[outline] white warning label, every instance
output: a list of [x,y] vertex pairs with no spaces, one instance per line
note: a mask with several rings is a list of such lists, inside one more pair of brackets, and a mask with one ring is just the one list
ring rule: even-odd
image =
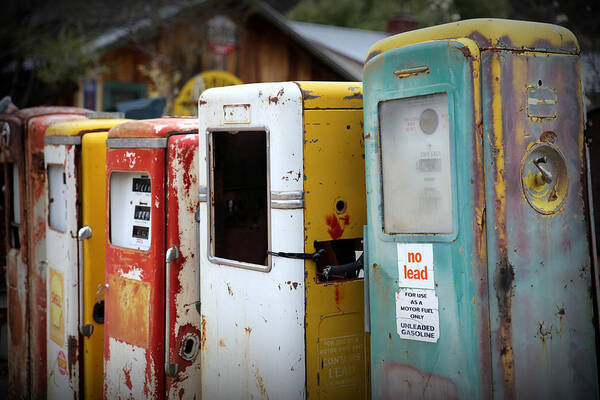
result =
[[433,245],[430,243],[426,244],[408,243],[397,243],[397,250],[399,287],[430,289],[435,289],[433,255]]
[[402,339],[406,339],[430,342],[437,342],[439,338],[439,324],[438,299],[434,290],[429,290],[402,288],[396,293],[396,310],[397,332]]

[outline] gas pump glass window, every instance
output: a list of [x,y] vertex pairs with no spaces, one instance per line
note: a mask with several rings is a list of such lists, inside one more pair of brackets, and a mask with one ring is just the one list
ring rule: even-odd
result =
[[448,97],[446,93],[433,94],[385,101],[380,103],[379,110],[383,204],[383,217],[384,231],[389,234],[442,234],[451,233],[453,228],[449,117],[448,106]]
[[55,164],[49,164],[47,168],[49,201],[48,207],[49,217],[49,226],[52,228],[61,232],[66,232],[67,226],[67,196],[66,173],[63,165]]
[[237,262],[264,266],[268,265],[268,199],[267,136],[265,131],[241,131],[237,132],[211,132],[211,198],[215,199],[211,211],[211,253],[213,257]]
[[149,174],[142,172],[112,172],[110,178],[110,239],[112,244],[122,247],[145,251],[150,248],[151,240],[151,180]]

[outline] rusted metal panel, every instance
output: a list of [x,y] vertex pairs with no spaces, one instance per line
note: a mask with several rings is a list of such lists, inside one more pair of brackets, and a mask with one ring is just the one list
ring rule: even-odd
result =
[[[486,168],[486,197],[488,244],[488,274],[490,282],[490,317],[494,389],[496,397],[591,397],[597,392],[596,347],[594,338],[592,288],[592,269],[589,256],[589,239],[586,225],[584,192],[582,96],[579,75],[579,61],[577,56],[567,56],[499,51],[484,53],[482,66],[484,109],[484,133]],[[531,154],[537,157],[547,156],[546,166],[554,176],[549,184],[534,181],[529,176],[532,165]],[[543,90],[548,94],[541,102],[538,93]]]
[[44,149],[45,163],[47,167],[48,191],[48,213],[46,219],[46,253],[48,273],[48,331],[47,352],[48,372],[48,398],[57,398],[78,397],[80,393],[79,313],[78,250],[77,234],[80,216],[77,205],[80,200],[77,185],[78,175],[76,146],[46,145]]
[[[110,226],[106,233],[106,278],[109,285],[105,295],[104,398],[162,398],[164,390],[164,256],[164,229],[159,229],[165,219],[164,195],[165,167],[165,149],[107,149],[107,220]],[[161,221],[156,228],[149,231],[150,244],[147,250],[128,248],[111,243],[111,232],[124,231],[129,235],[133,228],[129,219],[125,218],[120,221],[111,218],[111,210],[126,204],[111,204],[111,176],[118,172],[138,172],[150,178],[150,217],[150,221]],[[131,325],[132,320],[145,326]],[[114,129],[109,132],[109,138],[114,134]]]
[[179,257],[171,263],[170,292],[166,294],[166,307],[170,307],[169,336],[168,363],[177,365],[177,374],[166,379],[166,397],[174,399],[198,399],[202,395],[200,346],[202,323],[199,310],[196,271],[197,252],[196,245],[196,228],[195,215],[198,205],[198,142],[198,134],[172,135],[168,141],[167,158],[167,224],[166,247],[176,246],[179,252]]
[[26,308],[29,314],[27,335],[28,347],[29,376],[26,384],[31,398],[38,398],[46,396],[46,245],[47,190],[44,160],[44,133],[49,126],[57,122],[86,118],[82,115],[88,110],[69,107],[37,107],[20,111],[16,114],[22,118],[30,118],[24,121],[25,131],[24,145],[25,153],[25,163],[26,191],[22,193],[22,208],[28,210],[21,222],[26,224],[27,238],[27,282],[28,296]]

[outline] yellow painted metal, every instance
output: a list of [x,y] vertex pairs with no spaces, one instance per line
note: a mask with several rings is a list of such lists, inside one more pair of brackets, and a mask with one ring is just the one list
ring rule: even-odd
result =
[[101,399],[103,391],[103,360],[104,328],[103,324],[97,324],[92,318],[93,305],[98,301],[97,296],[98,286],[104,283],[105,251],[104,234],[107,228],[106,221],[106,140],[108,131],[85,134],[82,139],[81,165],[82,221],[82,226],[90,226],[92,230],[92,236],[83,242],[83,259],[84,271],[83,294],[83,324],[92,324],[94,333],[89,337],[83,337],[83,357],[84,395],[86,399]]
[[304,110],[313,109],[362,109],[363,104],[362,95],[362,83],[334,82],[298,82],[303,95],[303,104]]
[[84,134],[88,132],[107,131],[114,126],[121,124],[121,123],[129,121],[128,119],[83,119],[85,120],[80,120],[60,122],[54,124],[48,127],[45,133],[45,136],[76,136]]
[[481,49],[533,50],[537,51],[570,54],[579,54],[580,48],[577,40],[571,31],[565,28],[550,24],[496,19],[474,19],[445,24],[407,32],[384,39],[374,44],[367,53],[367,60],[380,53],[397,48],[426,41],[459,38],[469,38],[475,41]]
[[[303,121],[304,141],[305,251],[311,254],[315,249],[315,241],[330,241],[336,239],[361,239],[366,217],[363,130],[362,83],[304,83],[299,83],[304,99]],[[316,264],[312,261],[305,261],[306,312],[306,355],[307,397],[329,399],[365,398],[369,396],[369,338],[364,332],[364,303],[362,278],[319,283]],[[346,203],[343,212],[335,207],[339,200]]]

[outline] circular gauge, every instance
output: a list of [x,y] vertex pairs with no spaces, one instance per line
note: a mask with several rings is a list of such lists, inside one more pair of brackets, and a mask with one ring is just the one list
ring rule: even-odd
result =
[[422,112],[419,123],[421,130],[426,134],[433,134],[436,130],[438,126],[439,121],[437,113],[432,109],[427,109]]

